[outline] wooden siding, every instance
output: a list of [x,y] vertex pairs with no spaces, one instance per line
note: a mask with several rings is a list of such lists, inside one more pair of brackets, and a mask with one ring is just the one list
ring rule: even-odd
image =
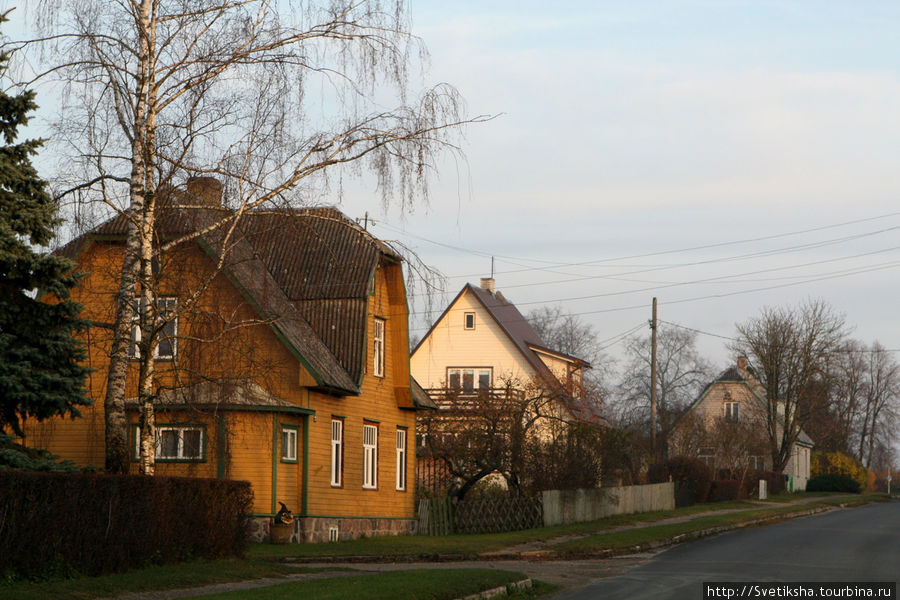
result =
[[[390,300],[389,288],[396,285],[396,278],[402,277],[400,264],[385,263],[376,272],[376,292],[369,300],[369,310],[365,376],[360,397],[335,398],[313,392],[311,404],[317,409],[316,419],[310,423],[309,468],[309,496],[308,515],[412,518],[414,514],[414,489],[409,484],[406,491],[395,491],[396,464],[395,435],[398,427],[407,427],[410,441],[415,439],[415,412],[397,407],[395,387],[409,386],[409,373],[406,360],[398,361],[390,357],[405,356],[407,346],[405,298]],[[374,490],[363,490],[363,423],[378,424],[378,487]],[[343,418],[343,469],[342,488],[331,487],[331,421],[333,415]],[[386,322],[384,378],[371,375],[374,357],[372,340],[375,317],[384,318]],[[414,453],[408,451],[407,475],[410,482],[414,469]],[[390,279],[395,280],[392,286],[387,285]]]
[[[413,518],[413,485],[401,492],[395,490],[395,433],[398,427],[408,428],[410,445],[415,438],[415,412],[398,407],[398,390],[409,390],[407,315],[401,264],[385,259],[376,271],[375,294],[368,297],[366,352],[361,396],[334,397],[303,387],[312,380],[267,323],[260,321],[252,306],[222,274],[216,275],[195,309],[179,316],[179,344],[177,361],[157,361],[157,383],[164,388],[187,386],[204,378],[246,378],[257,382],[270,393],[297,406],[314,411],[316,417],[264,412],[227,412],[225,478],[251,481],[255,493],[254,511],[270,515],[274,502],[283,501],[296,515],[301,513],[304,495],[304,464],[308,464],[307,515]],[[89,346],[88,366],[94,369],[86,384],[95,404],[83,411],[83,418],[73,420],[51,419],[42,424],[28,423],[26,443],[49,450],[78,464],[104,465],[104,399],[111,331],[96,327],[84,334]],[[85,306],[84,317],[110,324],[122,255],[121,244],[91,243],[78,260],[86,275],[72,297]],[[186,298],[212,271],[209,256],[191,244],[168,256],[163,266],[162,295]],[[206,461],[202,463],[158,463],[159,474],[216,477],[219,471],[217,416],[195,412],[184,420],[206,424]],[[362,427],[365,420],[379,424],[378,490],[362,490]],[[330,487],[331,415],[344,416],[344,475],[342,488]],[[375,316],[386,319],[385,377],[372,377],[372,330]],[[280,423],[298,425],[298,463],[280,462]],[[129,374],[126,397],[136,396],[137,372],[135,364]],[[408,449],[407,476],[412,481],[415,454]],[[304,420],[308,420],[309,440],[304,444]],[[208,342],[187,341],[194,336],[214,341]],[[310,449],[304,461],[303,447]]]
[[[474,296],[467,289],[435,325],[428,338],[424,340],[411,357],[410,362],[413,377],[425,388],[437,388],[446,386],[446,368],[451,367],[492,367],[495,388],[505,379],[531,380],[534,376],[534,370],[515,345]],[[464,314],[473,311],[476,316],[475,328],[471,330],[464,329]]]

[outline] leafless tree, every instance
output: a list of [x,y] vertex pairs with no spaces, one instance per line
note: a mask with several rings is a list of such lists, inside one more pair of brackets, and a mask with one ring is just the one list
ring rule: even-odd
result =
[[819,390],[808,399],[810,403],[809,418],[804,428],[815,442],[817,450],[849,454],[854,454],[858,444],[858,430],[859,414],[866,392],[866,379],[867,359],[866,346],[855,340],[847,340],[831,354],[828,365],[827,377],[819,381],[825,389]]
[[876,341],[866,352],[866,362],[864,392],[859,413],[859,441],[857,457],[869,469],[875,461],[877,447],[891,447],[894,440],[892,434],[900,405],[900,366],[886,350]]
[[593,325],[584,321],[579,316],[566,311],[561,306],[544,306],[528,312],[526,318],[548,348],[584,360],[592,365],[584,374],[584,380],[587,386],[595,390],[598,397],[605,397],[609,392],[609,382],[615,365],[613,359],[601,350],[598,333]]
[[438,403],[440,409],[424,413],[417,427],[424,442],[422,460],[435,461],[445,466],[451,480],[448,494],[462,499],[479,481],[493,474],[502,476],[511,492],[520,494],[527,479],[527,455],[533,443],[560,438],[574,420],[554,393],[538,382],[509,380],[497,388],[467,392],[460,389],[448,389]]
[[[696,332],[660,324],[658,331],[657,376],[657,394],[659,422],[659,448],[666,448],[668,437],[675,420],[696,397],[712,376],[712,368],[706,359],[702,357],[696,348]],[[633,336],[626,341],[626,360],[615,401],[621,423],[649,423],[651,354],[649,336]]]
[[374,173],[384,202],[394,201],[404,207],[427,198],[427,181],[438,151],[458,149],[454,136],[465,119],[461,98],[451,86],[441,85],[423,91],[414,102],[408,89],[409,67],[425,54],[421,42],[411,34],[403,1],[335,0],[326,3],[261,0],[139,0],[67,2],[43,0],[35,11],[42,38],[6,44],[44,67],[35,79],[57,79],[65,88],[55,139],[67,161],[58,179],[62,196],[104,207],[103,213],[127,216],[127,234],[116,309],[105,404],[108,471],[126,471],[128,455],[124,400],[130,336],[135,319],[141,332],[138,388],[141,406],[141,471],[152,475],[154,462],[154,357],[160,326],[153,272],[159,258],[186,240],[159,239],[154,233],[164,190],[174,188],[193,176],[214,176],[224,182],[229,215],[193,235],[219,230],[224,249],[240,215],[257,207],[317,198],[345,176],[367,169]]
[[809,301],[796,308],[764,308],[759,316],[737,325],[738,339],[731,348],[736,354],[748,356],[753,373],[765,390],[766,431],[774,471],[782,471],[790,458],[793,445],[797,440],[802,426],[808,421],[812,395],[823,389],[821,383],[827,376],[828,364],[834,350],[839,348],[845,337],[845,324],[843,316],[835,312],[823,301]]

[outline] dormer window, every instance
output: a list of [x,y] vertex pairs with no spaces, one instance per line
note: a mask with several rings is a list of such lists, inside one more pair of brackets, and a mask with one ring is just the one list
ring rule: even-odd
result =
[[464,315],[464,330],[475,330],[475,312],[465,312]]
[[[177,352],[178,315],[177,310],[177,299],[173,297],[160,297],[156,299],[157,305],[157,320],[159,324],[158,340],[156,345],[154,358],[164,360],[171,360],[175,359]],[[129,349],[129,357],[135,359],[140,358],[139,344],[141,340],[140,318],[141,298],[136,298],[133,302],[132,333]]]
[[374,344],[373,351],[373,375],[377,377],[384,377],[385,338],[385,320],[380,318],[374,318],[374,331],[373,340]]

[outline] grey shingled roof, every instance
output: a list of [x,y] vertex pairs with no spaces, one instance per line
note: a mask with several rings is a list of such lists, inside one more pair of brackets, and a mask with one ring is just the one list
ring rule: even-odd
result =
[[[341,395],[358,395],[364,373],[368,292],[376,266],[381,260],[401,261],[401,256],[332,207],[281,211],[250,211],[242,215],[237,227],[229,233],[229,225],[207,231],[196,241],[215,261],[225,255],[224,272],[263,318],[270,322],[280,338],[315,378],[320,389]],[[206,230],[229,215],[229,210],[218,207],[181,209],[174,200],[184,194],[180,191],[167,197],[159,208],[156,234],[165,239]],[[121,239],[127,232],[127,219],[119,214],[59,249],[58,253],[75,258],[91,239]]]

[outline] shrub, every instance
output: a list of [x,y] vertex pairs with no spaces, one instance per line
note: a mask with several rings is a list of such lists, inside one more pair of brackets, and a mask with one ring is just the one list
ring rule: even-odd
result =
[[701,503],[706,501],[710,490],[711,472],[708,466],[700,459],[680,456],[671,458],[665,461],[651,465],[648,471],[648,483],[661,483],[671,480],[680,488],[689,488],[693,493],[693,503]]
[[773,471],[755,470],[747,471],[747,473],[743,480],[742,497],[758,497],[758,492],[759,480],[766,480],[767,484],[767,491],[768,495],[778,494],[784,492],[786,488],[784,475]]
[[815,476],[808,480],[806,488],[807,491],[827,491],[851,493],[861,493],[861,487],[859,482],[849,475],[842,473],[829,473]]
[[243,555],[248,543],[247,527],[252,504],[250,483],[224,480],[116,475],[0,471],[0,571],[24,577],[78,573],[90,575],[122,571],[152,563],[164,563],[199,557],[212,558]]
[[858,483],[861,490],[870,489],[870,485],[874,485],[874,476],[857,460],[845,454],[838,452],[813,452],[811,458],[811,476],[838,473],[848,475]]
[[730,479],[725,480],[715,480],[711,482],[708,500],[708,502],[720,502],[724,501],[737,500],[742,486],[738,480]]

